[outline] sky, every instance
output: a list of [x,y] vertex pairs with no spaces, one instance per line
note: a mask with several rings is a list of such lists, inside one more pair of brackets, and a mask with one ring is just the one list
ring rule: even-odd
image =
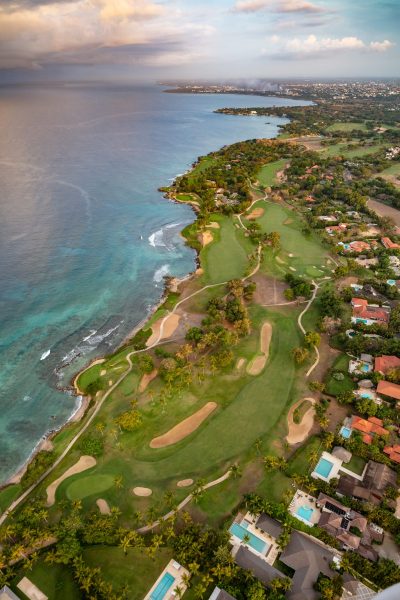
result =
[[178,79],[215,79],[220,81],[237,78],[354,77],[400,77],[400,0],[0,0],[0,80],[71,79],[120,79],[130,81]]

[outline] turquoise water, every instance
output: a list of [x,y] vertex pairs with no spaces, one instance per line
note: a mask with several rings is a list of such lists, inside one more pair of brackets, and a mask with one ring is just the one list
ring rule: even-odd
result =
[[350,428],[343,426],[342,427],[340,431],[340,434],[343,438],[348,439],[349,439],[352,433],[352,431]]
[[320,458],[320,459],[315,469],[315,472],[325,478],[328,478],[333,466],[333,463],[324,458]]
[[242,526],[235,522],[230,528],[230,532],[242,541],[245,535],[249,537],[249,541],[245,543],[255,550],[260,553],[264,553],[268,546],[265,542],[255,535],[247,530],[247,528]]
[[303,506],[299,507],[296,513],[297,516],[304,520],[308,522],[311,522],[311,518],[314,511],[312,508],[311,508]]
[[372,366],[371,365],[363,364],[361,368],[362,371],[364,372],[368,372],[372,370]]
[[163,600],[167,593],[169,591],[175,580],[175,578],[169,573],[165,573],[160,581],[150,596],[151,600]]
[[162,295],[164,274],[182,276],[195,269],[195,254],[183,242],[179,231],[194,218],[190,207],[167,202],[156,189],[189,168],[197,156],[242,139],[275,136],[280,119],[249,117],[238,117],[215,114],[214,109],[229,105],[288,105],[296,102],[275,98],[166,94],[158,87],[145,88],[125,86],[52,85],[0,87],[0,312],[0,482],[4,481],[26,460],[36,443],[50,430],[59,428],[76,408],[76,398],[59,389],[69,386],[71,377],[91,359],[115,348],[149,312]]

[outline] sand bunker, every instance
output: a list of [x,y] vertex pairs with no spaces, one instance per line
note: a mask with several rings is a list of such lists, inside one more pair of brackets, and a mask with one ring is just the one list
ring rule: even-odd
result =
[[89,456],[81,456],[77,462],[71,467],[62,475],[48,486],[46,490],[47,496],[47,505],[50,506],[54,505],[55,501],[55,497],[56,491],[59,485],[65,480],[71,476],[82,472],[96,465],[96,458]]
[[147,387],[151,382],[151,381],[157,377],[158,371],[159,370],[155,369],[150,373],[148,374],[144,374],[140,382],[139,387],[139,392],[141,393],[145,391]]
[[194,482],[194,480],[192,479],[185,479],[177,482],[177,487],[179,488],[183,488],[191,486]]
[[269,355],[269,351],[270,343],[272,335],[272,328],[271,323],[265,322],[261,328],[260,337],[260,350],[261,354],[255,357],[249,364],[247,368],[247,373],[254,376],[260,374],[264,368]]
[[244,365],[246,361],[244,358],[240,358],[237,362],[236,367],[237,370],[240,370]]
[[[178,326],[180,320],[180,316],[174,313],[167,316],[169,317],[164,317],[156,321],[152,326],[152,334],[147,341],[146,346],[148,347],[152,345],[158,341],[162,339],[166,339],[172,336]],[[160,335],[160,329],[163,322],[163,329],[161,337]]]
[[96,500],[96,504],[99,509],[100,513],[103,514],[107,515],[111,514],[111,511],[107,501],[104,499],[99,498],[99,499]]
[[215,222],[211,222],[211,223],[207,225],[208,228],[219,229],[220,227],[219,223]]
[[[315,408],[314,410],[315,399],[310,397],[301,399],[290,408],[287,419],[288,419],[288,434],[286,438],[287,442],[291,445],[297,444],[303,442],[308,436],[314,424]],[[305,401],[309,401],[312,405],[305,413],[300,423],[296,424],[293,420],[293,416],[296,409]]]
[[162,448],[177,443],[195,431],[208,416],[214,411],[217,406],[216,402],[208,402],[199,410],[181,422],[164,434],[151,440],[150,445],[151,448]]
[[260,207],[252,210],[246,217],[247,220],[254,220],[260,218],[264,213],[264,209]]
[[206,231],[199,234],[198,238],[203,247],[204,247],[213,241],[213,236],[211,232],[210,231]]
[[152,491],[150,488],[142,487],[136,487],[132,489],[134,495],[141,497],[148,497],[152,495]]
[[101,369],[100,376],[104,376],[106,373],[107,372],[106,369],[103,369],[102,371]]

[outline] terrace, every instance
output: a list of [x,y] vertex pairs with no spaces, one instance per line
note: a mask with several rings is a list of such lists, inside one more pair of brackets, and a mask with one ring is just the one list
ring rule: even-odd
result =
[[144,600],[173,600],[177,598],[179,593],[182,596],[187,589],[186,578],[189,577],[189,572],[177,562],[172,559],[167,565],[146,596],[145,596]]
[[364,375],[373,371],[373,357],[368,354],[361,354],[361,357],[350,360],[348,369],[350,374],[357,374]]
[[251,552],[267,563],[272,565],[278,555],[279,549],[275,539],[280,535],[280,524],[266,515],[262,515],[258,518],[254,517],[251,513],[247,513],[244,517],[240,512],[229,529],[231,536],[231,543],[233,547],[232,553],[234,557],[243,545]]
[[[333,449],[332,453],[323,452],[314,470],[311,474],[311,477],[328,482],[332,479],[340,477],[341,474],[347,474],[358,480],[362,481],[365,471],[365,467],[362,474],[358,474],[344,466],[343,463],[347,464],[351,461],[352,455],[350,452],[339,446],[338,446]],[[342,431],[347,428],[342,427],[341,434],[345,438],[347,433]],[[351,436],[351,430],[349,429],[350,433],[347,437]]]
[[321,514],[321,512],[316,504],[316,498],[298,489],[290,503],[288,510],[290,514],[302,522],[311,527],[318,524]]

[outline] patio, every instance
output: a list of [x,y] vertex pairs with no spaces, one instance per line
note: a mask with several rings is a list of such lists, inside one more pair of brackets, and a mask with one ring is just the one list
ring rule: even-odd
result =
[[290,504],[288,509],[291,515],[309,526],[313,526],[318,524],[321,515],[321,511],[316,505],[316,498],[298,489],[295,494]]

